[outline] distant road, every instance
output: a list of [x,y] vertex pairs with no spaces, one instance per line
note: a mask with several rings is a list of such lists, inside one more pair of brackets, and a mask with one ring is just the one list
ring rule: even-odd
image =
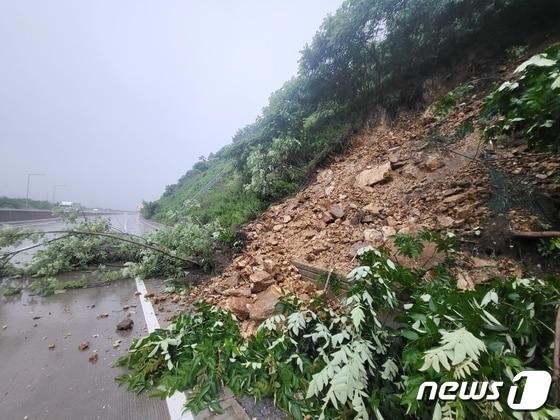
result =
[[[25,221],[29,221],[51,219],[56,219],[59,217],[50,210],[30,209],[20,209],[0,208],[0,223],[17,223]],[[108,215],[121,212],[118,211],[110,211],[104,210],[95,212],[90,210],[86,210],[81,213],[87,216]]]

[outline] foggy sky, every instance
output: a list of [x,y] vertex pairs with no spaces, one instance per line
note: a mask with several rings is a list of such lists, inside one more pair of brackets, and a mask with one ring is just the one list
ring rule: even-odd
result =
[[233,1],[55,0],[45,1],[5,0],[0,3],[0,195],[25,197],[28,172],[44,172],[46,176],[32,178],[30,197],[37,199],[51,198],[53,186],[57,184],[57,200],[76,201],[88,206],[133,209],[142,199],[153,200],[159,197],[167,184],[174,183],[201,156],[214,152],[229,142],[237,129],[253,121],[266,103],[270,94],[296,73],[299,50],[310,40],[325,16],[335,11],[343,0],[243,0]]

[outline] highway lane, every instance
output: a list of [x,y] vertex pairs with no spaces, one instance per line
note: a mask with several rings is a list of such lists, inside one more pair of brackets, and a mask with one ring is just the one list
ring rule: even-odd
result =
[[[136,282],[131,279],[100,287],[73,290],[47,297],[30,296],[26,291],[20,297],[7,298],[2,295],[5,284],[0,283],[0,419],[80,420],[101,419],[107,420],[142,419],[170,420],[169,404],[164,401],[132,394],[117,385],[114,379],[120,370],[111,367],[117,357],[125,353],[134,337],[146,335],[148,328],[139,295]],[[122,213],[109,216],[112,225],[118,230],[135,234],[142,234],[152,229],[135,213]],[[46,221],[42,220],[17,225],[45,231],[66,229],[66,224],[59,220]],[[134,321],[132,332],[116,332],[116,323],[128,317]],[[90,341],[90,348],[81,352],[78,347],[82,341]],[[88,359],[95,350],[98,356],[97,363],[90,363]],[[29,259],[34,251],[25,254],[24,258]],[[109,314],[106,318],[97,318],[102,313]],[[180,414],[171,420],[183,418]]]

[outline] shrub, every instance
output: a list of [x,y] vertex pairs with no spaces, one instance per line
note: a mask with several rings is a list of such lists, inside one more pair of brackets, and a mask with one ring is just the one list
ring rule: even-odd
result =
[[505,82],[488,97],[486,105],[486,112],[491,119],[484,133],[486,138],[491,140],[500,135],[511,135],[525,138],[531,146],[539,148],[547,148],[558,151],[560,144],[560,43],[551,46],[542,53],[536,55],[524,62],[516,68],[513,79]]

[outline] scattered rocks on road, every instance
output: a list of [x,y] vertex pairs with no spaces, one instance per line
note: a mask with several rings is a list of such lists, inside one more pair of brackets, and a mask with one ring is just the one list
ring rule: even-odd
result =
[[88,359],[90,363],[94,364],[97,363],[98,359],[98,354],[96,350],[94,350],[90,355]]
[[110,315],[107,313],[101,313],[97,315],[97,319],[99,319],[97,320],[106,318]]
[[86,340],[81,342],[80,343],[78,347],[80,351],[84,351],[88,349],[90,345],[90,342]]
[[133,320],[129,318],[126,318],[118,323],[116,327],[116,330],[121,331],[125,330],[129,330],[133,328],[133,324],[134,324]]
[[56,347],[54,343],[50,343],[48,346],[48,349],[51,350],[55,349],[55,347]]

